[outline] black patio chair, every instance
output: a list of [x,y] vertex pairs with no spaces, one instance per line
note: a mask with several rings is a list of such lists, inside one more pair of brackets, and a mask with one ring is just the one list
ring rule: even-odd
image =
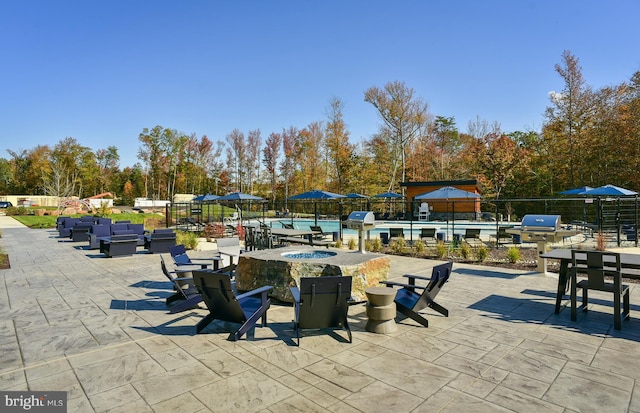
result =
[[199,303],[203,300],[200,293],[195,286],[191,271],[186,270],[184,271],[170,272],[167,267],[164,258],[160,254],[162,272],[173,284],[175,292],[165,300],[170,313],[176,313],[190,309],[197,308]]
[[294,328],[296,332],[298,347],[300,344],[301,329],[310,329],[343,328],[347,331],[349,344],[352,342],[352,334],[347,320],[348,304],[351,298],[352,276],[322,276],[318,277],[301,277],[299,287],[290,287],[294,300],[294,309],[295,313]]
[[391,239],[396,238],[404,238],[404,235],[403,228],[391,228],[389,229],[390,233],[390,237]]
[[[619,253],[599,251],[588,251],[572,250],[571,283],[571,321],[577,321],[577,289],[582,288],[582,310],[587,311],[589,289],[613,293],[614,297],[614,327],[617,331],[621,329],[621,321],[629,319],[630,315],[630,309],[629,286],[622,283],[621,262]],[[580,263],[581,260],[576,258],[576,254],[586,254],[586,265]],[[577,282],[577,274],[587,274],[587,279]],[[612,282],[607,282],[607,277],[612,277]]]
[[[428,328],[428,320],[422,316],[419,312],[427,308],[431,308],[448,318],[448,310],[434,301],[443,286],[448,280],[452,271],[453,261],[433,267],[431,278],[415,275],[406,274],[404,277],[408,278],[408,284],[390,281],[380,281],[389,287],[400,286],[401,288],[397,290],[395,300],[397,311]],[[429,280],[428,284],[425,286],[416,285],[416,280]]]
[[214,266],[214,270],[217,269],[217,258],[207,259],[191,259],[187,254],[186,249],[183,244],[179,244],[170,247],[169,251],[175,265],[179,267],[182,266],[198,266],[202,269],[206,269],[210,266]]
[[210,270],[194,270],[193,275],[196,286],[200,291],[203,299],[209,310],[209,314],[196,325],[196,333],[199,333],[213,321],[218,320],[241,325],[238,329],[230,332],[228,340],[236,341],[256,325],[258,320],[262,319],[261,326],[265,327],[267,323],[267,312],[271,302],[268,293],[273,290],[273,286],[264,286],[237,296],[232,288],[231,280],[228,275]]

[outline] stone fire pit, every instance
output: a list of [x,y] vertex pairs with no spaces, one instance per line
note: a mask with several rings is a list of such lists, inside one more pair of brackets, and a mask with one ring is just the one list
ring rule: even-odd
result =
[[[293,302],[289,287],[298,285],[300,277],[329,276],[353,276],[352,289],[352,298],[358,301],[366,301],[365,289],[378,285],[379,281],[387,279],[389,275],[390,263],[389,257],[379,254],[354,252],[335,249],[321,249],[292,247],[282,248],[261,250],[244,253],[240,255],[236,273],[236,286],[239,291],[248,291],[266,285],[270,285],[274,287],[272,296],[280,301]],[[306,256],[315,251],[325,255],[329,252],[332,256],[307,258]]]

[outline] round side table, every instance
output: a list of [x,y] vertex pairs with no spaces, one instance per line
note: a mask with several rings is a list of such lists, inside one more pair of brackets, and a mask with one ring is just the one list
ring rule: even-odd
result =
[[397,326],[395,322],[396,310],[396,306],[394,300],[396,292],[393,288],[383,287],[374,287],[364,290],[368,301],[366,305],[366,314],[368,318],[365,329],[370,332],[384,334],[393,332],[397,330]]

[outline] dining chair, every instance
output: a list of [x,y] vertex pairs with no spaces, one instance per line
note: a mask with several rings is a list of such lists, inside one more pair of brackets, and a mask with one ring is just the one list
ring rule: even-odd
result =
[[[577,290],[582,288],[582,311],[588,311],[588,289],[613,293],[614,297],[614,329],[621,330],[621,320],[629,319],[630,311],[629,286],[622,283],[621,262],[619,253],[600,251],[592,251],[572,250],[571,281],[571,321],[577,321]],[[588,278],[577,281],[577,274],[586,274]],[[579,258],[586,254],[586,260]]]

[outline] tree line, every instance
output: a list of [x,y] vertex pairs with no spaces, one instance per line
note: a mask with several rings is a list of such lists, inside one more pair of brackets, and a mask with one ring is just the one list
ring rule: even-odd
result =
[[82,145],[73,137],[64,138],[53,146],[41,145],[28,150],[8,151],[10,159],[0,159],[0,193],[88,197],[97,193],[110,192],[130,205],[136,196],[170,200],[176,193],[221,194],[237,191],[258,195],[275,202],[282,202],[289,196],[312,189],[322,189],[339,193],[355,192],[371,195],[388,190],[403,191],[400,182],[478,179],[484,196],[498,198],[547,197],[565,189],[586,185],[597,186],[610,183],[636,190],[640,190],[640,178],[637,173],[640,161],[640,71],[633,74],[628,81],[595,90],[586,83],[577,57],[566,50],[555,70],[564,82],[563,90],[550,93],[541,131],[503,131],[498,121],[475,120],[468,123],[466,132],[460,132],[454,117],[431,114],[427,103],[403,82],[396,81],[364,90],[364,100],[376,110],[382,122],[374,136],[352,142],[343,114],[345,106],[339,98],[330,99],[324,118],[302,127],[292,126],[264,135],[260,129],[244,131],[236,128],[221,139],[213,140],[205,135],[187,134],[161,125],[143,129],[139,135],[138,164],[120,169],[118,149],[114,146],[96,150]]

